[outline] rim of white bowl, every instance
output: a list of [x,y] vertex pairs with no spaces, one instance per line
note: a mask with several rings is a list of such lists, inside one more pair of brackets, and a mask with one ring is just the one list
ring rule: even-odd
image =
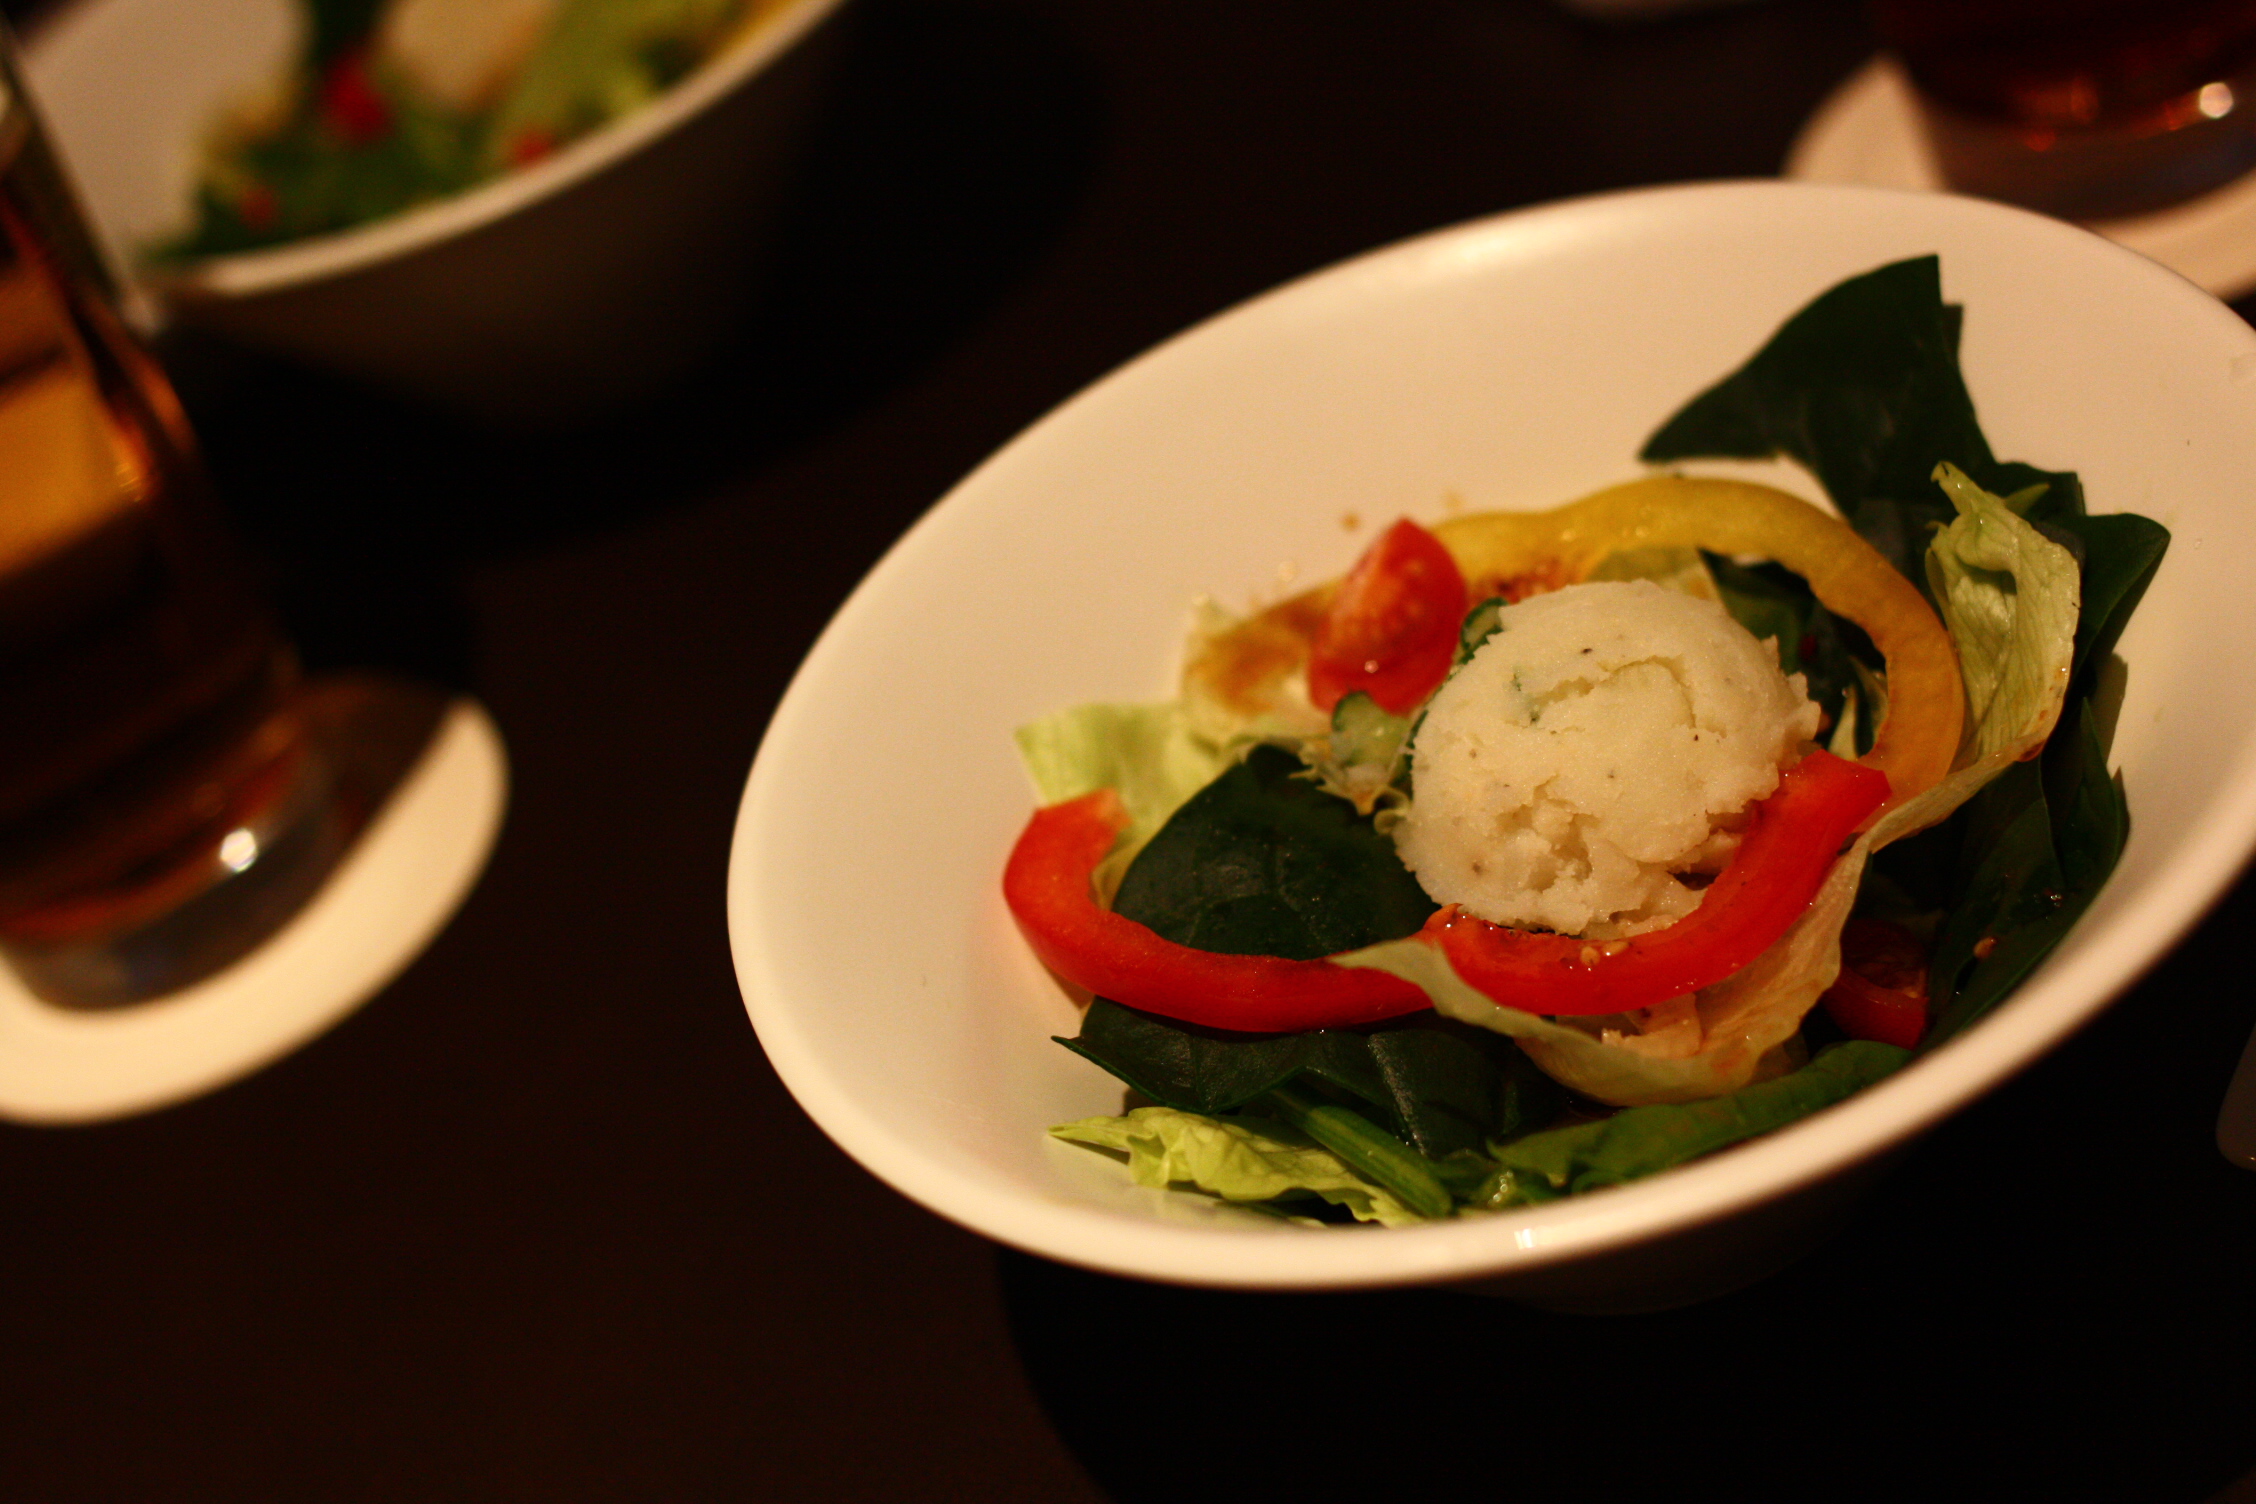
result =
[[[2100,1014],[2200,921],[2247,864],[2256,840],[2256,744],[2243,745],[2166,872],[2109,922],[2107,942],[2027,981],[1976,1028],[1826,1111],[1718,1154],[1634,1183],[1521,1210],[1385,1230],[1381,1235],[1314,1237],[1292,1226],[1187,1226],[1076,1202],[1047,1201],[941,1163],[902,1138],[828,1078],[812,1041],[773,999],[790,991],[753,939],[753,917],[768,901],[751,835],[787,800],[767,751],[814,731],[818,692],[860,620],[903,572],[914,572],[952,516],[948,505],[1065,409],[1101,398],[1117,380],[1215,325],[1295,292],[1308,282],[1371,271],[1390,260],[1471,252],[1486,238],[1640,199],[1723,195],[1915,201],[1928,212],[2002,218],[2124,258],[2127,271],[2230,319],[2230,310],[2178,274],[2079,227],[1987,201],[1897,188],[1747,180],[1619,190],[1514,210],[1398,242],[1313,272],[1219,312],[1116,367],[1035,420],[957,483],[870,570],[827,625],[775,710],[747,780],[732,840],[727,899],[732,952],[748,1016],[773,1067],[809,1116],[852,1158],[907,1198],[987,1238],[1060,1262],[1118,1275],[1217,1288],[1327,1290],[1474,1281],[1530,1272],[1672,1236],[1782,1198],[1904,1145],[2038,1060]],[[2256,328],[2245,341],[2256,359]]]
[[497,221],[594,175],[698,115],[783,55],[846,0],[782,0],[772,13],[754,21],[744,35],[658,97],[563,147],[552,155],[449,196],[362,225],[262,249],[200,258],[155,271],[151,279],[171,292],[241,299],[353,272],[406,255]]

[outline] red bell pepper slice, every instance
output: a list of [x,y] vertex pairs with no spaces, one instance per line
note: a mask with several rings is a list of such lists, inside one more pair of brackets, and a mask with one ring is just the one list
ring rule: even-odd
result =
[[[1885,774],[1815,751],[1783,775],[1777,791],[1753,808],[1741,844],[1694,911],[1664,929],[1610,943],[1511,929],[1445,907],[1421,932],[1441,948],[1463,981],[1506,1006],[1554,1016],[1623,1013],[1713,984],[1749,965],[1809,906],[1842,844],[1889,793]],[[1073,985],[1150,1013],[1227,1030],[1276,1033],[1371,1023],[1428,1007],[1422,990],[1384,971],[1312,961],[1206,952],[1178,944],[1096,903],[1090,877],[1128,821],[1115,791],[1106,789],[1038,810],[1015,844],[1004,873],[1005,899],[1024,936],[1043,963]]]
[[1617,941],[1605,942],[1498,926],[1449,906],[1436,914],[1423,932],[1440,946],[1461,979],[1500,1004],[1543,1015],[1598,1015],[1634,1010],[1719,982],[1749,964],[1774,942],[1813,900],[1845,839],[1888,797],[1888,779],[1877,770],[1814,751],[1785,772],[1776,791],[1752,808],[1750,823],[1730,861],[1707,889],[1698,908],[1665,928]]
[[1468,603],[1465,579],[1449,550],[1431,533],[1406,518],[1397,521],[1369,548],[1334,591],[1309,647],[1308,678],[1310,699],[1327,713],[1347,694],[1361,689],[1389,714],[1405,715],[1439,687],[1453,664]]
[[1078,987],[1148,1013],[1227,1030],[1278,1033],[1369,1023],[1422,1010],[1430,1005],[1421,989],[1385,972],[1310,961],[1208,952],[1168,941],[1146,926],[1103,908],[1095,900],[1090,877],[1128,821],[1115,791],[1106,789],[1037,810],[1014,846],[1003,879],[1008,906],[1036,955],[1056,974]]

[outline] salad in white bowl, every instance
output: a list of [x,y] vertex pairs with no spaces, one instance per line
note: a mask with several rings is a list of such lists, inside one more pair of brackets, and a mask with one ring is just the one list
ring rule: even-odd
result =
[[[2256,651],[2244,590],[2256,514],[2239,502],[2256,464],[2256,331],[2171,273],[2072,227],[1969,199],[1747,182],[1638,191],[1519,211],[1406,242],[1287,285],[1163,344],[1063,404],[980,465],[887,553],[816,643],[770,722],[739,808],[728,881],[729,934],[746,1007],[770,1062],[815,1122],[867,1170],[944,1217],[1038,1255],[1135,1277],[1264,1290],[1460,1283],[1576,1306],[1650,1308],[1745,1283],[1807,1246],[1896,1150],[2051,1049],[2130,986],[2221,893],[2256,846],[2256,702],[2218,692]],[[1968,725],[2000,734],[2048,716],[2049,689],[1980,668],[2033,660],[1954,601],[2006,600],[1991,560],[1935,597],[1924,566],[1935,523],[1963,537],[1995,508],[1966,490],[1970,524],[1934,475],[1943,454],[2051,547],[2084,532],[2068,687],[2038,758],[2012,762],[1929,832],[1889,836],[1877,814],[1842,936],[1863,960],[1868,1011],[1913,1015],[1915,1044],[1856,1038],[1855,1007],[1751,988],[1741,1048],[1709,995],[1695,1021],[1513,1009],[1564,1084],[1508,1033],[1411,1009],[1326,1032],[1469,1058],[1485,1080],[1453,1146],[1306,1066],[1284,1084],[1392,1139],[1449,1193],[1448,1211],[1391,1227],[1296,1225],[1353,1218],[1314,1192],[1275,1205],[1132,1178],[1125,1149],[1095,1149],[1045,1131],[1158,1103],[1056,1038],[1099,1049],[1090,996],[1041,963],[998,880],[1037,809],[1115,786],[1137,842],[1227,766],[1275,780],[1347,825],[1361,810],[1308,776],[1320,737],[1337,786],[1399,809],[1387,711],[1334,723],[1291,684],[1321,615],[1307,582],[1342,577],[1405,515],[1443,546],[1476,606],[1525,541],[1557,538],[1563,507],[1612,492],[1612,508],[1692,484],[1771,498],[1890,563],[1848,573],[1913,597],[1934,627],[1865,649],[1843,622],[1898,620],[1837,595],[1806,556],[1786,578],[1732,536],[1682,537],[1729,613],[1829,720],[1805,743],[1787,707],[1776,732],[1862,766],[1875,746],[1949,746],[1927,800],[1981,760],[1904,708],[1918,642],[1947,644]],[[1846,463],[1742,459],[1802,445],[1751,424],[1735,391],[1699,400],[1828,287],[1933,255],[1942,283],[1930,343],[1963,371],[1982,439]],[[1206,646],[1282,625],[1280,695],[1234,710],[1186,681],[1185,614]],[[1322,940],[1311,954],[1432,965],[1425,921],[1440,908],[1374,821],[1349,838],[1410,886],[1390,931]],[[1079,720],[1113,751],[1056,744],[1033,787],[1009,734],[1092,701],[1120,708]],[[1918,1012],[1865,921],[1892,923],[1925,943],[1909,973],[1952,978]],[[1102,1012],[1180,1040],[1315,1032],[1180,1021],[1141,1002]],[[2118,643],[2106,643],[2144,569],[2128,545],[2160,540],[2133,512],[2169,530],[2168,551]],[[1702,1142],[1672,1130],[1668,1170],[1628,1152],[1648,1126],[1707,1119],[1719,1131]],[[1679,411],[1718,419],[1670,459],[1638,460]],[[1943,848],[1979,822],[2014,839],[1971,868]],[[1598,569],[1680,590],[1688,575],[1655,560]],[[1689,1089],[1630,1098],[1581,1067]],[[1419,994],[1426,984],[1361,968],[1356,988]],[[1504,1022],[1504,1006],[1460,976],[1465,1011]],[[2131,819],[2118,848],[2101,795],[2120,787]],[[1120,756],[1138,726],[1164,741],[1160,756]],[[1241,1118],[1250,1110],[1181,1100],[1174,1112]],[[1109,888],[1059,889],[1109,917]],[[1195,608],[1205,598],[1244,607],[1243,625]],[[1562,1157],[1523,1168],[1506,1155],[1551,1146]],[[1518,1094],[1522,1126],[1501,1123],[1497,1097]],[[2069,778],[2101,746],[2109,776]],[[2023,883],[2053,865],[2078,887]],[[1675,850],[1640,849],[1677,881]],[[1780,1104],[1819,1085],[1830,1107]]]
[[2129,812],[2107,769],[2108,654],[2166,551],[2167,530],[2136,514],[2089,515],[2076,476],[1994,459],[1955,359],[1960,321],[1932,255],[1886,265],[1833,287],[1650,437],[1643,460],[1792,458],[1821,480],[1839,516],[1768,485],[1660,471],[1551,511],[1395,522],[1342,580],[1197,632],[1174,701],[1080,706],[1024,728],[1019,740],[1044,803],[1013,850],[1004,885],[1014,917],[1044,963],[1095,998],[1070,1048],[1127,1083],[1138,1105],[1053,1131],[1125,1157],[1134,1176],[1313,1221],[1311,1211],[1395,1224],[1547,1201],[1639,1178],[1809,1116],[1973,1025],[2026,976],[2090,903],[2121,854]]

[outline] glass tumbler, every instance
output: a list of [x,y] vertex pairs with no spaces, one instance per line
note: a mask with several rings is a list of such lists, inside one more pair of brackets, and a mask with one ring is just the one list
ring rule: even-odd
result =
[[1918,95],[1922,119],[1942,176],[1950,188],[2071,218],[2107,219],[2156,210],[2203,193],[2256,168],[2256,0],[1869,0],[1879,38],[1898,55]]
[[243,956],[298,910],[330,870],[345,843],[326,759],[298,702],[295,657],[219,516],[177,401],[161,370],[119,318],[115,290],[30,107],[5,28],[0,28],[0,957],[35,994],[63,1007],[100,1008],[135,1003],[198,981]]

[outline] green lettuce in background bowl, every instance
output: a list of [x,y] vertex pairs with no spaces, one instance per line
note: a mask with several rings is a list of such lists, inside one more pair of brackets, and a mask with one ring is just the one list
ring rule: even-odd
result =
[[[709,349],[753,293],[755,265],[824,82],[842,0],[769,0],[701,66],[668,78],[678,64],[645,52],[619,59],[619,32],[651,7],[715,5],[719,0],[568,0],[556,32],[526,65],[489,149],[503,152],[545,130],[552,140],[514,170],[490,176],[487,136],[426,107],[399,108],[393,130],[345,169],[288,135],[276,149],[292,159],[292,202],[305,202],[309,226],[380,217],[264,247],[222,227],[196,242],[198,183],[212,124],[313,61],[331,67],[377,9],[363,0],[306,11],[299,0],[75,0],[24,39],[26,69],[52,135],[98,229],[122,265],[138,266],[151,318],[179,321],[492,421],[548,426],[651,393]],[[574,135],[605,93],[622,94],[614,119]],[[209,253],[144,260],[148,247]],[[434,174],[453,190],[430,195]]]
[[348,229],[459,193],[490,178],[534,164],[589,133],[651,103],[765,18],[774,0],[299,0],[301,23],[293,62],[251,96],[206,124],[191,227],[136,251],[166,266],[270,247]]

